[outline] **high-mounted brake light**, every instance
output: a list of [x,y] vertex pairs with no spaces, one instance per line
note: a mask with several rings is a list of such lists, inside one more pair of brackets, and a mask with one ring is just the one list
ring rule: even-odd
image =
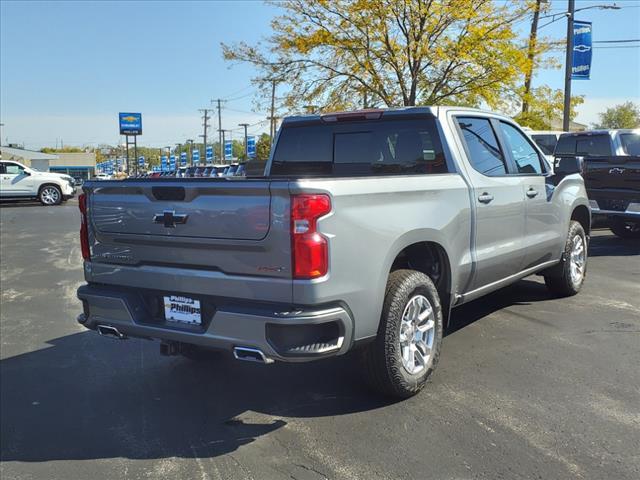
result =
[[337,112],[333,113],[325,114],[321,116],[321,120],[325,122],[338,122],[342,121],[365,120],[377,120],[381,118],[383,110],[377,109],[364,109],[366,110],[361,110],[349,112]]
[[88,233],[87,216],[86,198],[86,194],[81,194],[78,198],[78,203],[81,214],[80,240],[82,256],[84,260],[90,260],[90,253]]
[[298,279],[310,279],[324,276],[328,271],[328,243],[326,238],[317,232],[317,220],[331,211],[331,205],[330,196],[323,194],[302,194],[291,196],[291,232],[292,264],[293,278]]

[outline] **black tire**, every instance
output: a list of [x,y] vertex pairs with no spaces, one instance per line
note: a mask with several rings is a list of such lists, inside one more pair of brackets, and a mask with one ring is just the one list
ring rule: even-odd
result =
[[[420,392],[437,365],[441,346],[443,327],[443,317],[439,295],[431,279],[424,273],[412,270],[396,270],[391,273],[388,280],[378,334],[375,340],[363,349],[362,358],[365,375],[370,385],[379,392],[396,397],[407,398]],[[400,331],[403,314],[410,300],[418,295],[425,297],[432,307],[434,327],[431,350],[428,359],[417,373],[410,373],[403,364]]]
[[[561,263],[552,269],[549,273],[544,275],[545,283],[548,289],[555,295],[560,297],[564,297],[576,295],[581,289],[586,277],[587,269],[587,261],[588,257],[587,253],[588,247],[586,235],[582,226],[579,222],[571,220]],[[582,266],[580,278],[572,277],[572,253],[577,242],[576,237],[581,237],[584,251],[584,260]]]
[[59,205],[62,201],[63,198],[62,193],[59,187],[55,185],[51,184],[41,186],[38,195],[38,199],[42,205],[47,206]]
[[628,239],[640,239],[640,223],[624,221],[623,219],[615,218],[610,220],[609,228],[615,235],[621,238]]

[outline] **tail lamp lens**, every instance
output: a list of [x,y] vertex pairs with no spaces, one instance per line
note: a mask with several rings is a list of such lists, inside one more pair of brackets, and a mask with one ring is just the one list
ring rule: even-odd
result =
[[86,194],[81,194],[78,198],[78,203],[81,214],[80,240],[82,256],[84,260],[90,260],[90,254],[88,233],[87,216],[86,198]]
[[310,279],[324,276],[328,271],[328,243],[326,238],[317,232],[317,220],[331,211],[331,205],[330,196],[323,194],[301,194],[291,196],[291,223],[292,257],[293,277],[297,279]]

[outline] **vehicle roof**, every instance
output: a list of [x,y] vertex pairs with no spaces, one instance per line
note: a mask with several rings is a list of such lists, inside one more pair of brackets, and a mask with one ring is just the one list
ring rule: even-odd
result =
[[321,120],[323,117],[340,114],[346,114],[374,112],[381,112],[384,117],[410,115],[430,115],[437,116],[441,114],[445,114],[450,111],[459,111],[473,113],[479,113],[506,119],[513,120],[509,117],[505,115],[487,110],[469,107],[453,106],[409,106],[405,107],[379,108],[332,112],[326,112],[321,114],[293,116],[284,117],[282,124],[284,125],[289,123],[302,122],[311,122]]
[[633,133],[640,134],[640,129],[595,129],[593,130],[588,130],[577,132],[567,132],[563,133],[563,136],[593,135],[603,134],[607,135],[625,133]]
[[553,135],[559,135],[568,132],[565,132],[561,130],[532,130],[526,132],[530,135],[538,135],[542,134]]

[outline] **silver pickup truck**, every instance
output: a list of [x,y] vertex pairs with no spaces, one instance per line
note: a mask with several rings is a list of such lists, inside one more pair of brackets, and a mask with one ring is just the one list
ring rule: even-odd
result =
[[405,398],[418,392],[435,368],[451,309],[535,273],[543,275],[551,292],[560,296],[577,294],[585,280],[590,213],[578,158],[562,159],[552,175],[542,152],[510,118],[478,110],[448,107],[415,107],[285,118],[262,177],[136,179],[85,183],[80,201],[82,215],[81,238],[86,283],[77,290],[84,309],[78,321],[86,327],[116,338],[138,337],[161,340],[161,353],[191,355],[206,348],[231,351],[237,359],[267,363],[308,361],[345,353],[356,348],[370,382],[385,393]]

